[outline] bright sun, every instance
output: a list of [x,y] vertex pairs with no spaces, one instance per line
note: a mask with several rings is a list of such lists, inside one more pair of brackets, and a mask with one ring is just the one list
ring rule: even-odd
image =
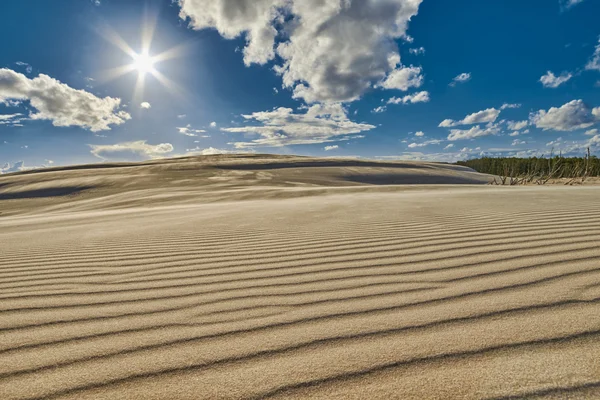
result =
[[154,66],[155,60],[150,56],[146,52],[141,54],[137,54],[133,57],[134,61],[132,65],[134,69],[138,71],[139,73],[143,74],[154,71]]

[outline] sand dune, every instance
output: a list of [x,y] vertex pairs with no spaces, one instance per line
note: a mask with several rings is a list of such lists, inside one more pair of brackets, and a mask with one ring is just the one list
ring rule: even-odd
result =
[[0,399],[215,399],[260,398],[417,399],[600,398],[600,187],[498,187],[483,185],[490,177],[449,165],[429,163],[383,163],[270,156],[222,156],[65,168],[0,176]]

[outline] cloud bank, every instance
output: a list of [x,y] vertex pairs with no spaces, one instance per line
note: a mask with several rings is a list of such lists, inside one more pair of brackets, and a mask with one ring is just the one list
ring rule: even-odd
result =
[[388,89],[405,90],[411,87],[419,87],[422,83],[421,68],[402,66],[396,39],[406,38],[407,24],[417,13],[422,0],[388,0],[366,1],[314,0],[179,0],[180,18],[187,21],[192,29],[215,29],[225,38],[245,37],[246,45],[243,50],[245,65],[264,64],[275,59],[276,55],[282,60],[274,69],[282,78],[284,87],[292,89],[294,97],[310,103],[325,102],[347,102],[356,100],[366,91],[375,86]]
[[120,160],[143,159],[153,159],[166,157],[173,152],[174,148],[171,143],[163,143],[156,145],[147,144],[145,140],[140,141],[126,142],[109,145],[89,145],[91,149],[90,153],[99,158],[105,160]]
[[95,132],[111,129],[110,125],[119,125],[131,118],[127,112],[120,110],[121,99],[109,97],[100,98],[86,91],[74,89],[63,83],[46,75],[42,74],[33,79],[9,69],[3,68],[0,72],[0,103],[12,100],[27,101],[37,111],[29,115],[30,120],[50,120],[54,126],[61,127],[78,126]]
[[541,110],[531,113],[529,118],[532,125],[544,130],[571,131],[579,129],[587,129],[596,123],[600,118],[600,107],[591,109],[581,100],[574,100],[559,107],[553,107],[548,110]]
[[309,107],[304,114],[296,113],[290,108],[281,107],[271,111],[259,112],[242,116],[248,121],[252,121],[261,125],[230,128],[221,128],[222,132],[256,134],[260,137],[249,142],[234,142],[235,147],[239,149],[258,147],[280,147],[290,145],[324,143],[339,140],[350,140],[349,135],[371,130],[375,128],[375,125],[356,123],[348,119],[346,111],[342,105],[338,104],[324,105],[319,104]]

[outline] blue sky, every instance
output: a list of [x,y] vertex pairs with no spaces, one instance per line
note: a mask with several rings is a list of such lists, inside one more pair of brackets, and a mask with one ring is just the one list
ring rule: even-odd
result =
[[463,1],[431,0],[258,0],[251,2],[224,0],[66,0],[54,3],[44,0],[5,0],[0,3],[0,172],[8,172],[42,166],[233,152],[246,152],[452,161],[483,155],[538,155],[561,151],[566,154],[580,154],[588,147],[600,154],[600,2],[596,0]]

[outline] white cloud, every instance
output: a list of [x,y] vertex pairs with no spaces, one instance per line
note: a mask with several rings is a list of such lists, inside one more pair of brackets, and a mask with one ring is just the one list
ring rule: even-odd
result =
[[29,119],[21,113],[16,113],[14,114],[0,114],[0,126],[2,125],[10,127],[20,127],[24,126],[20,123]]
[[561,7],[568,9],[585,1],[586,0],[560,0]]
[[490,108],[485,110],[474,113],[467,116],[461,121],[463,125],[466,125],[482,123],[494,123],[500,114],[500,110],[494,108]]
[[430,140],[420,143],[412,143],[407,146],[410,148],[414,148],[425,147],[431,145],[436,145],[442,143],[442,141],[440,140]]
[[183,119],[186,118],[187,115],[185,114],[179,114],[181,115],[177,115],[178,120],[179,119]]
[[517,131],[515,131],[511,133],[508,135],[512,137],[519,136],[521,132]]
[[30,104],[38,112],[30,114],[29,119],[50,120],[54,126],[79,126],[90,130],[94,132],[111,129],[109,125],[120,125],[132,117],[124,111],[119,111],[121,100],[117,98],[106,97],[100,98],[86,91],[74,89],[46,75],[42,74],[31,80],[24,75],[8,69],[0,69],[0,102],[7,100],[29,100]]
[[517,104],[504,103],[500,108],[501,110],[510,109],[516,109],[521,107],[523,105],[516,103]]
[[15,113],[17,114],[0,114],[0,121],[7,121],[15,119],[19,119],[17,118],[23,115],[19,113]]
[[592,129],[587,131],[586,130],[585,135],[592,136],[598,135],[600,132],[598,129]]
[[217,123],[213,121],[213,122],[210,123],[210,127],[212,128],[216,128],[217,127]]
[[485,110],[484,110],[468,115],[463,119],[459,121],[455,121],[451,119],[446,119],[437,126],[441,127],[453,127],[461,125],[469,125],[485,123],[492,123],[496,121],[501,112],[502,111],[494,108],[490,108]]
[[519,139],[514,139],[511,145],[511,146],[515,146],[520,145],[527,144],[527,142]]
[[331,151],[339,149],[339,146],[337,145],[334,145],[330,146],[325,146],[324,149],[326,151]]
[[421,91],[413,94],[407,95],[401,98],[393,97],[387,101],[388,104],[404,104],[425,102],[429,102],[430,100],[429,92],[425,91]]
[[201,149],[200,147],[196,147],[196,148],[185,150],[189,153],[185,154],[188,156],[195,155],[213,155],[226,154],[230,154],[241,153],[239,152],[224,149],[220,149],[212,147]]
[[589,139],[589,141],[583,146],[586,147],[596,147],[594,148],[600,147],[600,135],[596,135]]
[[25,62],[19,61],[18,60],[15,64],[19,66],[24,67],[27,73],[30,74],[32,73],[33,69],[33,67],[29,64]]
[[418,48],[413,48],[409,49],[409,51],[410,53],[415,55],[424,54],[426,51],[424,47],[420,47]]
[[149,109],[151,108],[151,104],[148,102],[142,102],[140,105],[141,108],[144,109]]
[[424,132],[420,131],[419,131],[415,133],[415,136],[418,137],[423,137],[425,136]]
[[18,161],[12,165],[12,167],[10,163],[6,163],[2,166],[0,168],[0,174],[4,174],[23,171],[24,165],[24,161]]
[[197,129],[192,129],[191,124],[186,125],[188,126],[182,127],[178,127],[176,128],[180,134],[181,134],[192,137],[197,137],[199,133],[203,133],[207,132],[205,130]]
[[571,79],[573,75],[568,72],[562,72],[559,76],[555,76],[551,71],[546,71],[548,72],[539,79],[543,86],[547,88],[556,88],[565,83]]
[[139,141],[127,142],[110,145],[89,145],[91,149],[91,153],[95,156],[104,160],[123,159],[129,160],[138,159],[147,159],[164,158],[175,149],[170,143],[163,143],[156,145],[147,144],[145,140]]
[[471,81],[471,73],[461,73],[453,79],[449,86],[455,86],[460,83],[464,83],[469,81],[470,79]]
[[451,119],[445,119],[437,126],[440,127],[450,127],[457,126],[458,124],[457,122]]
[[[48,165],[34,166],[29,167],[25,165],[24,161],[16,161],[11,167],[11,163],[5,163],[2,167],[0,164],[0,174],[5,174],[30,170],[46,168],[48,167]],[[49,164],[53,164],[54,162],[50,160],[46,160]]]
[[455,147],[454,144],[448,144],[445,148],[444,146],[444,150],[447,150]]
[[294,113],[292,109],[280,107],[272,111],[258,112],[248,115],[242,115],[246,120],[258,122],[263,125],[231,128],[221,128],[222,131],[234,133],[253,133],[258,134],[260,138],[247,142],[241,142],[235,143],[236,148],[267,147],[278,147],[290,145],[324,143],[336,140],[347,140],[353,137],[344,136],[376,129],[374,125],[362,123],[356,123],[348,119],[345,108],[340,104],[322,105],[318,104],[307,108],[306,113],[302,114]]
[[586,106],[582,100],[574,100],[558,108],[552,106],[548,111],[542,110],[537,111],[530,114],[530,122],[537,127],[546,130],[569,131],[588,128],[592,126],[600,116],[600,108],[598,108],[598,115],[596,115],[596,109],[591,110]]
[[344,102],[356,100],[376,83],[383,81],[395,88],[402,85],[396,81],[400,57],[396,40],[401,38],[408,39],[406,34],[408,22],[416,15],[422,0],[387,0],[383,1],[297,0],[179,0],[181,18],[187,20],[193,29],[215,29],[224,37],[230,39],[242,36],[248,41],[243,51],[245,64],[264,64],[279,56],[282,62],[274,70],[283,77],[283,87],[293,88],[294,97],[303,99],[307,102]]
[[422,69],[419,67],[414,67],[400,67],[391,72],[381,86],[386,89],[395,89],[403,91],[407,91],[412,87],[419,88],[423,83]]
[[563,138],[561,137],[557,138],[556,140],[548,142],[547,144],[546,142],[546,146],[551,146],[559,144],[563,141]]
[[522,121],[507,121],[507,125],[510,130],[514,130],[518,131],[523,129],[530,125],[528,120],[524,120]]
[[385,106],[379,106],[372,110],[373,113],[382,113],[386,111],[387,109],[387,107]]
[[448,140],[452,141],[469,139],[473,139],[479,137],[485,136],[494,135],[500,132],[500,130],[497,125],[493,125],[482,128],[478,125],[466,130],[452,129],[450,135],[448,136]]

